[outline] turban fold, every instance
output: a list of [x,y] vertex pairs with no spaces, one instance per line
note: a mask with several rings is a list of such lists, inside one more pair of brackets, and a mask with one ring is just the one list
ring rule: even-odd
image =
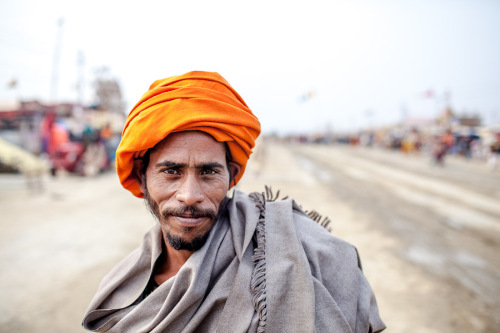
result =
[[217,73],[196,71],[154,82],[149,89],[129,113],[122,135],[122,139],[117,149],[116,160],[117,173],[123,186],[139,198],[144,196],[133,173],[134,159],[143,155],[148,149],[152,148],[169,134],[174,132],[189,131],[204,131],[220,142],[227,142],[233,161],[241,165],[241,172],[235,176],[233,185],[237,183],[243,174],[248,159],[255,144],[255,140],[260,133],[260,123],[237,92],[233,89],[225,79]]

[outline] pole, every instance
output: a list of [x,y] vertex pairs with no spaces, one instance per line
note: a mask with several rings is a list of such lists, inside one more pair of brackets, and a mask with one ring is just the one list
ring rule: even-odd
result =
[[57,93],[58,93],[59,67],[60,57],[62,38],[62,34],[64,22],[64,18],[60,18],[57,23],[58,25],[54,54],[52,71],[51,90],[51,96],[50,94],[51,103],[56,103],[58,98]]
[[84,80],[85,60],[84,53],[81,49],[78,52],[78,67],[79,71],[78,84],[78,104],[83,107],[84,91]]

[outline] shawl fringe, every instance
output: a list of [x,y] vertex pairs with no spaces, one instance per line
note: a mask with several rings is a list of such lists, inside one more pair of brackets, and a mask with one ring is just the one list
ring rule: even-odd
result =
[[321,214],[314,210],[310,210],[312,211],[306,211],[306,213],[310,219],[311,217],[311,219],[316,222],[330,232],[332,231],[331,227],[329,227],[329,225],[331,222],[331,220],[326,216],[323,218]]
[[[330,232],[332,231],[331,227],[328,225],[332,222],[331,221],[326,215],[323,219],[323,216],[321,214],[314,210],[308,211],[306,210],[305,212],[307,216]],[[275,194],[274,194],[271,187],[266,185],[265,186],[265,192],[262,193],[262,196],[266,202],[273,202],[278,200],[280,193],[279,189]],[[284,197],[280,200],[285,200],[289,197],[287,196]]]
[[[258,222],[256,228],[257,246],[254,250],[254,253],[251,259],[255,266],[252,274],[250,287],[252,298],[252,302],[258,315],[259,321],[257,332],[261,333],[265,332],[267,317],[266,279],[266,269],[265,246],[265,204],[266,200],[264,194],[253,193],[249,195],[254,201],[260,213]],[[266,188],[266,194],[269,194]]]

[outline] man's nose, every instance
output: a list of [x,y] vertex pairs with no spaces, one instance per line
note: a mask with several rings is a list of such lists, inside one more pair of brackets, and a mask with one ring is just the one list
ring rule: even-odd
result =
[[201,187],[198,181],[194,175],[186,175],[177,191],[176,196],[176,200],[183,202],[187,206],[191,206],[201,202],[204,200],[204,195]]

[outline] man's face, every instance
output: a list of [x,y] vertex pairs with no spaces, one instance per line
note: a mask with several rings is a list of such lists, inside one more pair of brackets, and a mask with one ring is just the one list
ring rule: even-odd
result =
[[150,155],[150,159],[146,174],[146,183],[143,190],[149,206],[160,222],[165,239],[175,250],[183,250],[196,251],[203,245],[207,238],[209,232],[215,223],[222,203],[229,188],[230,176],[226,161],[225,146],[209,135],[202,132],[186,131],[171,134],[156,146]]

